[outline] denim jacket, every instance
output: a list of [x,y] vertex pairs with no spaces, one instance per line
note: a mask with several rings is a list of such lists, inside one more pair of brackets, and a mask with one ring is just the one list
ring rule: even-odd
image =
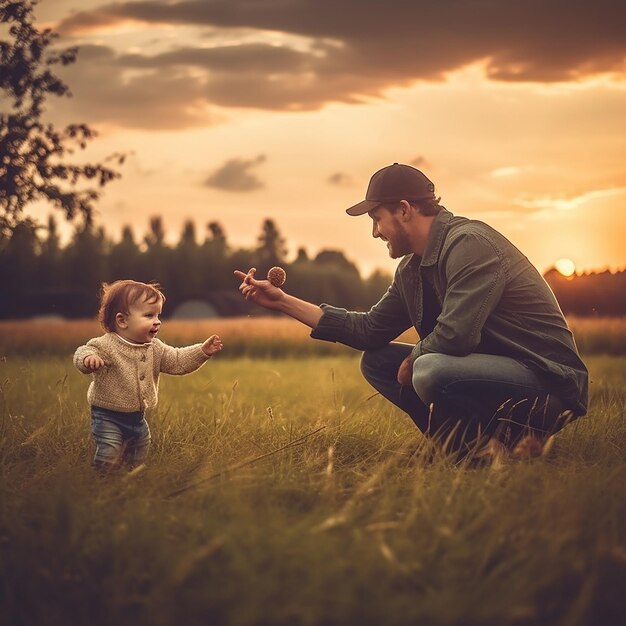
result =
[[[552,393],[557,395],[578,415],[586,414],[588,391],[588,372],[580,357],[572,334],[552,291],[538,271],[520,251],[502,235],[485,223],[457,216],[442,208],[433,222],[423,256],[407,255],[399,263],[392,283],[379,302],[367,312],[352,312],[322,303],[323,315],[310,337],[346,344],[359,350],[369,350],[383,347],[413,325],[421,338],[412,351],[415,359],[428,352],[462,356],[473,352],[506,356],[519,360],[538,373]],[[423,281],[429,281],[441,311],[432,332],[422,337]]]

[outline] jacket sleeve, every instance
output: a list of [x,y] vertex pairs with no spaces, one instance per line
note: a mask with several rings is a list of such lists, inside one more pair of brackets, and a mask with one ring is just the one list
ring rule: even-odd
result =
[[453,241],[440,260],[440,264],[444,269],[447,285],[442,305],[442,311],[438,318],[433,332],[417,343],[412,352],[414,358],[430,353],[438,353],[461,356],[472,353],[480,343],[482,330],[486,320],[498,304],[502,296],[506,282],[505,260],[494,245],[486,238],[478,233],[471,232],[464,234]]
[[352,312],[325,304],[320,305],[324,312],[317,326],[310,334],[312,338],[341,343],[359,350],[369,350],[383,347],[411,326],[411,321],[407,313],[396,279],[377,304],[372,307],[369,312]]
[[85,367],[84,360],[87,356],[94,355],[100,356],[104,360],[106,361],[106,355],[98,346],[98,337],[90,340],[84,345],[78,347],[75,352],[73,358],[73,362],[76,368],[81,372],[85,374],[89,374],[93,371]]
[[189,346],[177,348],[168,345],[157,339],[153,340],[158,343],[163,352],[160,360],[160,364],[159,368],[161,372],[174,375],[182,375],[190,373],[198,369],[210,358],[203,351],[200,343]]

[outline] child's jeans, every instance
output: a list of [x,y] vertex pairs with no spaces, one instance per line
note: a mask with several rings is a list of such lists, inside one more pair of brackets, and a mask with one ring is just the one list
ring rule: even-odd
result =
[[147,456],[151,440],[150,430],[142,412],[128,413],[114,411],[92,405],[91,409],[92,423],[92,433],[96,446],[96,450],[92,463],[94,467],[104,470],[118,469],[124,461],[132,467],[139,465],[144,462]]

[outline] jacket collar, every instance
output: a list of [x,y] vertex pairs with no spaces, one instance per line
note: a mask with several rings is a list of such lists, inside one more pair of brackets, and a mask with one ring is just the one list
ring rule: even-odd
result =
[[421,259],[421,265],[422,267],[435,265],[438,260],[448,228],[448,225],[454,214],[443,207],[432,222],[431,229],[429,233],[424,253]]

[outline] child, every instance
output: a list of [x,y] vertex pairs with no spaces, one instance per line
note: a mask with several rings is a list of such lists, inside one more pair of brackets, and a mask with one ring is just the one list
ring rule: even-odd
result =
[[81,372],[93,374],[93,379],[86,395],[91,406],[92,432],[97,447],[92,465],[101,470],[117,469],[125,461],[134,466],[144,462],[150,445],[150,431],[144,416],[145,411],[156,406],[160,372],[179,375],[190,373],[202,366],[204,362],[222,349],[221,339],[214,334],[203,343],[181,348],[170,347],[156,337],[161,325],[160,316],[165,298],[158,284],[149,284],[128,280],[120,280],[110,284],[103,283],[98,318],[106,333],[79,347],[74,354],[74,363]]

